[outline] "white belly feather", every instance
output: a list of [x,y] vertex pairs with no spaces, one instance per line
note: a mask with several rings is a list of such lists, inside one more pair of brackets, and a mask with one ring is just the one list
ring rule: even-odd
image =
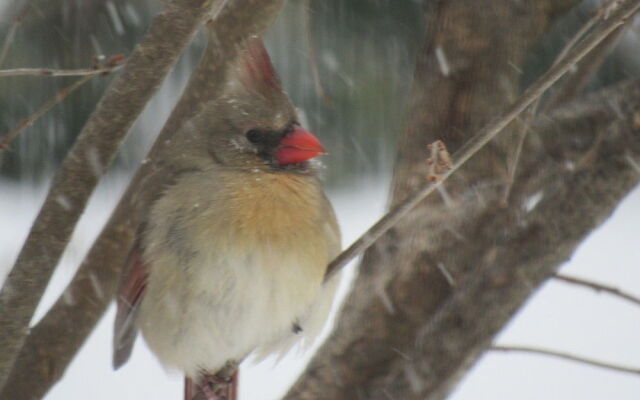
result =
[[[262,225],[272,223],[264,219],[276,218],[288,226],[280,232],[247,233],[246,223],[233,216],[234,210],[221,210],[215,199],[195,199],[193,209],[185,214],[179,214],[170,196],[166,196],[165,204],[158,204],[153,212],[159,216],[149,231],[146,256],[151,264],[151,273],[139,316],[139,326],[148,345],[165,366],[183,371],[188,376],[194,377],[202,371],[215,372],[230,359],[240,361],[254,350],[262,355],[288,350],[294,339],[302,337],[311,338],[318,334],[330,309],[337,280],[323,285],[324,268],[338,250],[339,236],[332,214],[321,222],[314,214],[309,217],[316,220],[297,224],[295,219],[282,221],[283,215],[272,212],[261,221],[251,221]],[[297,335],[293,332],[296,323],[304,330]],[[259,210],[248,210],[253,219]],[[194,229],[188,221],[199,220]]]

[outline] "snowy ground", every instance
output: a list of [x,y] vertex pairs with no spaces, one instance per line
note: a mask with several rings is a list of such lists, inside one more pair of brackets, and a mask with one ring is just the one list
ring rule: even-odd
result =
[[[527,344],[562,350],[623,364],[640,366],[640,309],[609,296],[551,281],[538,293],[498,337],[498,343]],[[508,354],[489,354],[482,358],[452,396],[453,400],[510,399],[597,399],[636,400],[640,398],[640,377],[628,374],[616,373],[540,356]],[[142,341],[138,341],[131,361],[116,373],[110,369],[111,329],[115,310],[111,307],[60,383],[47,396],[47,400],[92,399],[182,399],[182,381],[179,376],[163,371]],[[640,221],[640,187],[627,197],[611,219],[585,241],[563,271],[611,284],[640,295],[640,248],[638,244]],[[45,188],[30,188],[0,180],[0,277],[7,273],[14,260],[45,193]],[[122,179],[112,178],[100,187],[86,213],[38,311],[40,316],[64,287],[107,217],[121,190]],[[344,243],[348,244],[376,220],[383,211],[387,182],[370,180],[348,190],[331,194],[344,232]],[[291,356],[274,366],[272,362],[242,366],[241,399],[262,400],[276,399],[283,393],[308,358],[308,354]]]

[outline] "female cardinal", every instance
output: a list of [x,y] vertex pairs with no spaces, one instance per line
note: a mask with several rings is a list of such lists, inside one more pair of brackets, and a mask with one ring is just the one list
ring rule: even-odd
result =
[[189,400],[196,396],[219,400],[235,398],[235,384],[225,384],[229,376],[237,380],[234,367],[252,351],[261,356],[287,351],[299,336],[313,338],[320,330],[330,309],[337,280],[324,281],[326,267],[340,250],[340,234],[332,208],[319,183],[313,158],[325,153],[316,137],[301,127],[294,108],[281,86],[261,41],[253,38],[242,55],[224,96],[205,107],[204,111],[185,124],[173,144],[176,150],[166,162],[177,174],[175,180],[150,207],[144,226],[128,259],[128,267],[118,296],[114,338],[114,368],[118,367],[128,360],[138,329],[163,365],[183,371],[186,377],[185,398]]

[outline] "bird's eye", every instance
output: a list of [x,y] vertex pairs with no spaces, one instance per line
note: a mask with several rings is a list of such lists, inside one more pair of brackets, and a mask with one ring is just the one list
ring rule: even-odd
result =
[[261,141],[262,133],[257,130],[253,129],[246,132],[246,136],[248,141],[252,143],[257,143]]

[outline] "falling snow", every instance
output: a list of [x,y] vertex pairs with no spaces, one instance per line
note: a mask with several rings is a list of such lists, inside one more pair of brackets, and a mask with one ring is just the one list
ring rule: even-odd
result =
[[57,195],[55,199],[56,203],[57,203],[66,211],[70,211],[72,207],[71,204],[67,198],[63,195]]
[[447,58],[442,47],[438,47],[435,49],[435,53],[441,73],[445,76],[449,76],[451,71],[448,63]]
[[106,7],[114,29],[118,35],[124,35],[125,31],[124,26],[119,13],[113,1],[106,1]]
[[[307,76],[309,59],[304,52],[306,32],[298,25],[280,23],[270,34],[276,66],[287,89],[299,107],[300,123],[326,141],[331,154],[325,158],[329,183],[333,185],[329,195],[334,202],[347,246],[382,214],[389,184],[388,174],[395,156],[393,140],[405,124],[405,97],[409,90],[415,53],[423,38],[375,36],[375,27],[364,25],[356,28],[368,32],[364,40],[340,37],[335,32],[352,29],[353,18],[345,13],[343,3],[330,28],[317,33],[320,75],[331,101],[322,105]],[[629,346],[640,334],[636,309],[621,307],[609,298],[552,283],[541,289],[498,339],[510,342],[532,342],[566,349],[634,365],[640,360],[639,346]],[[611,398],[633,400],[640,398],[639,380],[546,360],[490,355],[483,358],[451,396],[453,400],[485,398],[506,399],[504,393],[522,392],[524,400],[543,398]],[[113,309],[109,310],[63,379],[45,399],[52,400],[77,398],[79,392],[91,399],[136,398],[175,399],[181,396],[181,379],[164,371],[140,340],[130,364],[117,373],[110,369],[110,350]],[[126,184],[130,167],[149,160],[142,157],[179,95],[192,65],[187,59],[157,94],[137,125],[119,168],[94,196],[63,257],[34,319],[39,319],[58,296],[69,306],[82,299],[82,295],[65,289]],[[640,224],[640,190],[634,191],[618,209],[613,218],[586,241],[563,270],[583,274],[592,278],[620,282],[630,291],[639,291],[637,228]],[[47,191],[46,181],[33,185],[0,179],[0,280],[7,274]],[[85,65],[92,55],[109,55],[129,49],[131,44],[117,41],[130,35],[135,26],[144,31],[150,12],[138,2],[104,1],[102,21],[108,21],[108,36],[93,29],[84,39],[91,53],[76,62]],[[270,361],[243,370],[242,399],[267,400],[279,398],[307,361],[309,355],[289,355],[275,368]],[[74,125],[68,114],[77,110],[66,103],[58,107],[65,112],[47,115],[44,120],[44,168],[51,174],[51,150],[64,141]],[[616,51],[633,74],[640,72],[640,29],[631,29]],[[24,91],[16,91],[8,105],[11,114],[21,115],[19,106],[31,110],[39,100]],[[435,60],[442,75],[451,77],[454,55],[443,46],[435,48]],[[409,361],[404,367],[404,375],[412,390],[419,392],[425,383]],[[105,167],[96,148],[84,154],[93,174],[101,177]],[[37,51],[39,57],[29,62],[61,68],[69,66],[67,62]],[[71,9],[77,2],[65,2],[61,15],[63,25],[81,26]],[[390,314],[399,312],[383,286],[374,294]],[[542,190],[528,197],[521,206],[527,213],[535,209],[544,198]],[[99,298],[106,295],[98,275],[89,275],[90,286]],[[18,152],[33,150],[37,132],[25,132],[25,139]],[[54,201],[66,212],[74,206],[66,196],[57,196]],[[554,390],[553,394],[537,391],[540,385],[531,382],[534,375]],[[73,50],[79,47],[80,41],[67,37],[61,28],[58,34]],[[452,286],[456,282],[444,263],[436,265]],[[584,334],[594,329],[592,323],[597,317],[599,326],[608,327],[594,337]],[[624,159],[640,173],[640,161],[628,154]],[[463,240],[467,240],[451,227],[443,227]],[[569,161],[562,166],[573,171],[577,166]],[[341,293],[345,294],[350,282],[344,281]],[[444,191],[439,194],[450,204],[449,195]],[[386,96],[376,96],[378,89]],[[410,361],[413,354],[403,354]],[[598,382],[595,387],[584,382]],[[325,165],[316,159],[314,165]]]
[[97,277],[94,273],[90,273],[89,276],[90,281],[93,291],[96,293],[97,297],[101,299],[104,298],[104,292],[100,283]]
[[103,167],[100,161],[100,156],[97,148],[91,147],[87,150],[86,155],[87,161],[89,165],[91,172],[97,177],[101,176],[103,172]]
[[69,306],[74,305],[75,303],[75,298],[71,290],[66,290],[62,292],[62,298],[65,304]]
[[538,204],[544,197],[544,193],[543,191],[539,191],[537,192],[526,199],[524,205],[525,212],[531,212]]

